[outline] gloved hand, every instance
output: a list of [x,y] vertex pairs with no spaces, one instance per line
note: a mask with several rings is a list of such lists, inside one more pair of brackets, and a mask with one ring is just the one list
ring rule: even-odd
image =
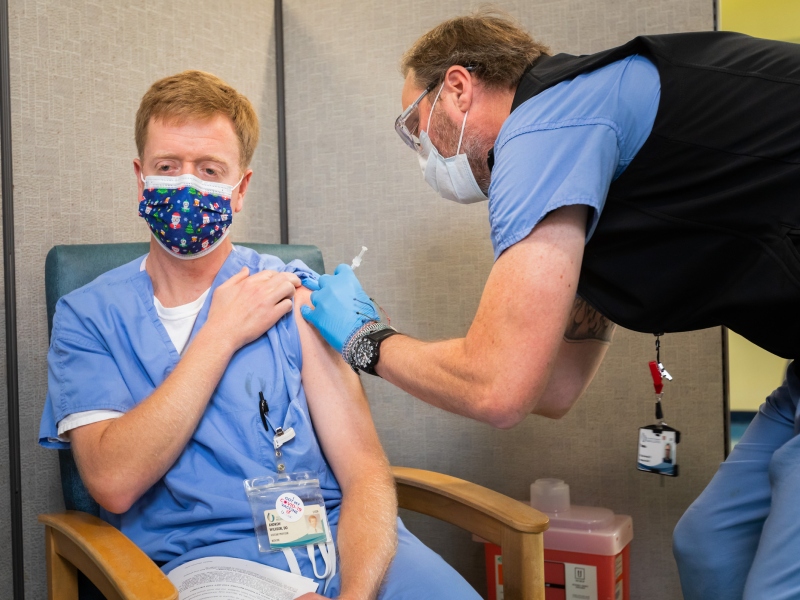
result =
[[328,343],[340,353],[350,336],[365,324],[374,321],[380,321],[380,317],[373,303],[364,291],[350,266],[341,263],[336,269],[333,275],[322,275],[318,281],[304,280],[303,285],[309,289],[314,290],[310,298],[314,308],[302,305],[301,313],[305,320],[314,326]]

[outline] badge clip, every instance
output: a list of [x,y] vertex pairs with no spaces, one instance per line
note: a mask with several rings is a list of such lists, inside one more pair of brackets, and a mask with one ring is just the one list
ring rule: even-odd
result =
[[656,423],[639,429],[638,457],[637,466],[639,470],[666,476],[676,477],[679,473],[677,461],[677,446],[680,442],[680,432],[665,423],[662,403],[664,386],[664,380],[671,381],[672,377],[666,370],[660,360],[660,341],[657,335],[656,344],[656,361],[649,362],[649,368],[653,383],[656,397],[655,402],[655,413]]
[[278,428],[274,437],[273,441],[275,450],[279,450],[284,444],[290,441],[295,438],[295,433],[294,429],[290,427],[284,431],[282,428]]

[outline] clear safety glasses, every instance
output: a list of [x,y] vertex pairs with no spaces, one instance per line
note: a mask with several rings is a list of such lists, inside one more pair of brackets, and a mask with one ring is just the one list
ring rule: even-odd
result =
[[[418,106],[424,97],[437,87],[438,83],[436,82],[430,84],[422,93],[396,120],[395,125],[395,129],[405,144],[415,151],[419,151],[420,143],[418,138],[419,120],[420,120]],[[476,68],[475,64],[470,64],[464,67],[468,72],[472,73]]]
[[432,83],[423,92],[396,120],[395,125],[395,129],[405,144],[415,151],[418,151],[420,144],[418,137],[419,123],[420,119],[418,106],[425,96],[429,93],[436,87],[437,83]]

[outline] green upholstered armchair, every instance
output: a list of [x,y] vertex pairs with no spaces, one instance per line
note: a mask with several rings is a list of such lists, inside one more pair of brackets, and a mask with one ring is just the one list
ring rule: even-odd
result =
[[[49,600],[93,600],[100,598],[134,600],[165,600],[178,598],[178,592],[155,563],[119,531],[99,518],[98,505],[91,497],[82,482],[70,450],[59,450],[59,457],[65,512],[38,516],[45,526],[48,591]],[[393,467],[401,507],[449,522],[502,547],[505,597],[509,600],[544,600],[543,550],[541,533],[547,528],[548,517],[528,506],[491,490],[450,476],[411,468]],[[60,297],[88,283],[101,274],[148,252],[150,244],[144,243],[56,246],[48,253],[45,270],[48,325],[51,330],[56,303]],[[318,273],[325,272],[321,252],[314,246],[254,244],[241,244],[262,253],[275,255],[286,262],[299,258]]]

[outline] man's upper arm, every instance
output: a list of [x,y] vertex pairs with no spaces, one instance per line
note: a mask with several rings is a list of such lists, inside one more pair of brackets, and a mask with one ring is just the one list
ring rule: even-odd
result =
[[388,462],[379,441],[359,377],[302,317],[299,310],[301,305],[309,303],[310,291],[302,287],[297,290],[295,298],[295,318],[299,331],[303,357],[302,380],[314,428],[326,457],[343,489],[360,473],[376,469],[388,471]]
[[486,285],[476,317],[466,339],[469,363],[480,370],[482,380],[492,382],[492,389],[487,402],[495,404],[502,402],[509,410],[507,421],[513,425],[531,411],[544,392],[563,338],[568,315],[573,306],[581,265],[588,208],[584,206],[566,206],[553,211],[524,239],[507,249],[494,265]]
[[496,259],[509,247],[523,239],[552,211],[564,206],[583,205],[591,208],[584,230],[585,239],[589,238],[596,225],[605,203],[606,196],[619,160],[616,132],[606,124],[591,124],[530,131],[513,136],[498,149],[490,190],[489,213],[492,239]]
[[51,347],[48,353],[48,392],[40,427],[39,441],[42,445],[54,447],[65,447],[63,443],[54,444],[48,440],[58,438],[57,424],[68,415],[91,410],[110,410],[124,413],[131,409],[135,404],[118,365],[106,346],[90,333],[79,314],[63,301],[59,303],[54,324]]
[[572,311],[564,335],[565,341],[570,342],[596,341],[608,344],[612,338],[615,327],[614,323],[606,317],[580,296],[576,296]]

